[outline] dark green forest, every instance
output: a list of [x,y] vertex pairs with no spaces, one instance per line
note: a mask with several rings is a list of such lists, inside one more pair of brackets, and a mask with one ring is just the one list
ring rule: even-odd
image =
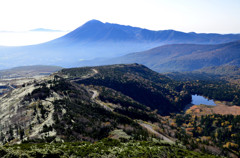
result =
[[[235,116],[231,115],[221,115],[217,114],[211,115],[193,116],[188,114],[184,115],[177,114],[173,118],[175,121],[176,125],[175,127],[178,131],[176,135],[177,138],[182,141],[185,145],[190,144],[190,145],[192,149],[199,148],[201,146],[200,144],[210,145],[219,147],[222,151],[222,154],[227,153],[225,152],[230,151],[238,155],[239,155],[240,139],[240,117],[239,115]],[[194,138],[193,140],[191,139]]]

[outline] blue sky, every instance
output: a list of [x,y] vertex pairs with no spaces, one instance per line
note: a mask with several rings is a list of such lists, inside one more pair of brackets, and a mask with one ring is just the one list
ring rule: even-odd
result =
[[[210,33],[240,33],[240,0],[20,0],[0,0],[0,45],[21,45],[41,43],[55,38],[61,36],[85,23],[87,21],[93,19],[97,19],[101,21],[134,26],[155,30],[159,30],[172,29],[187,32]],[[62,30],[62,32],[47,32],[35,33],[27,31],[37,28],[43,28],[57,30]]]

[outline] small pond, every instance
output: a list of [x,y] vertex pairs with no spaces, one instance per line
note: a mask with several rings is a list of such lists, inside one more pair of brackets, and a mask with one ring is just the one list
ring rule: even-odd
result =
[[210,100],[202,96],[196,95],[192,95],[192,102],[191,103],[195,105],[199,105],[202,104],[216,106],[216,103],[215,105],[214,100]]

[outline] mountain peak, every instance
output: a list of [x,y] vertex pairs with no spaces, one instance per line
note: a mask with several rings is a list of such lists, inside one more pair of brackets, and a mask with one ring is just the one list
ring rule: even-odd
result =
[[98,20],[94,19],[87,21],[84,25],[92,24],[96,25],[97,24],[104,24],[104,23]]

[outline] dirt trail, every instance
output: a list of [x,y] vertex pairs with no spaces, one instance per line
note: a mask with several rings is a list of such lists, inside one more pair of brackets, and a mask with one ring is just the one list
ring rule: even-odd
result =
[[[145,128],[152,133],[159,137],[165,141],[170,143],[174,143],[175,142],[171,140],[165,136],[154,130],[151,125],[150,125],[143,123],[139,123],[141,126]],[[99,96],[99,92],[97,90],[91,89],[90,90],[92,93],[93,91],[93,94],[91,98],[92,100],[102,106],[107,110],[109,111],[113,111],[113,109],[107,106],[106,103],[105,103],[98,99],[96,98]],[[92,77],[98,73],[99,72],[95,69],[92,69],[93,73],[90,73],[84,76],[83,76],[80,78],[75,79],[71,80],[71,82],[75,82],[85,79]]]
[[165,141],[170,143],[174,143],[175,142],[171,140],[165,136],[154,130],[152,126],[148,124],[144,123],[139,123],[141,126],[145,128],[150,132],[154,134],[159,137]]
[[7,84],[8,87],[12,89],[17,89],[14,87],[9,83],[10,84]]
[[84,76],[82,76],[79,78],[75,78],[70,81],[71,82],[75,82],[80,81],[84,79],[86,79],[92,77],[98,73],[99,72],[95,69],[91,69],[92,71],[92,73],[90,73]]
[[107,110],[109,111],[113,111],[113,109],[112,109],[105,104],[107,103],[102,102],[102,101],[97,99],[98,95],[99,97],[99,92],[96,90],[91,89],[90,91],[94,93],[93,94],[91,98],[93,101],[102,106]]
[[96,69],[91,69],[93,70],[96,75],[98,72]]
[[93,94],[91,98],[92,100],[99,96],[99,93],[95,90],[90,90],[94,93]]

